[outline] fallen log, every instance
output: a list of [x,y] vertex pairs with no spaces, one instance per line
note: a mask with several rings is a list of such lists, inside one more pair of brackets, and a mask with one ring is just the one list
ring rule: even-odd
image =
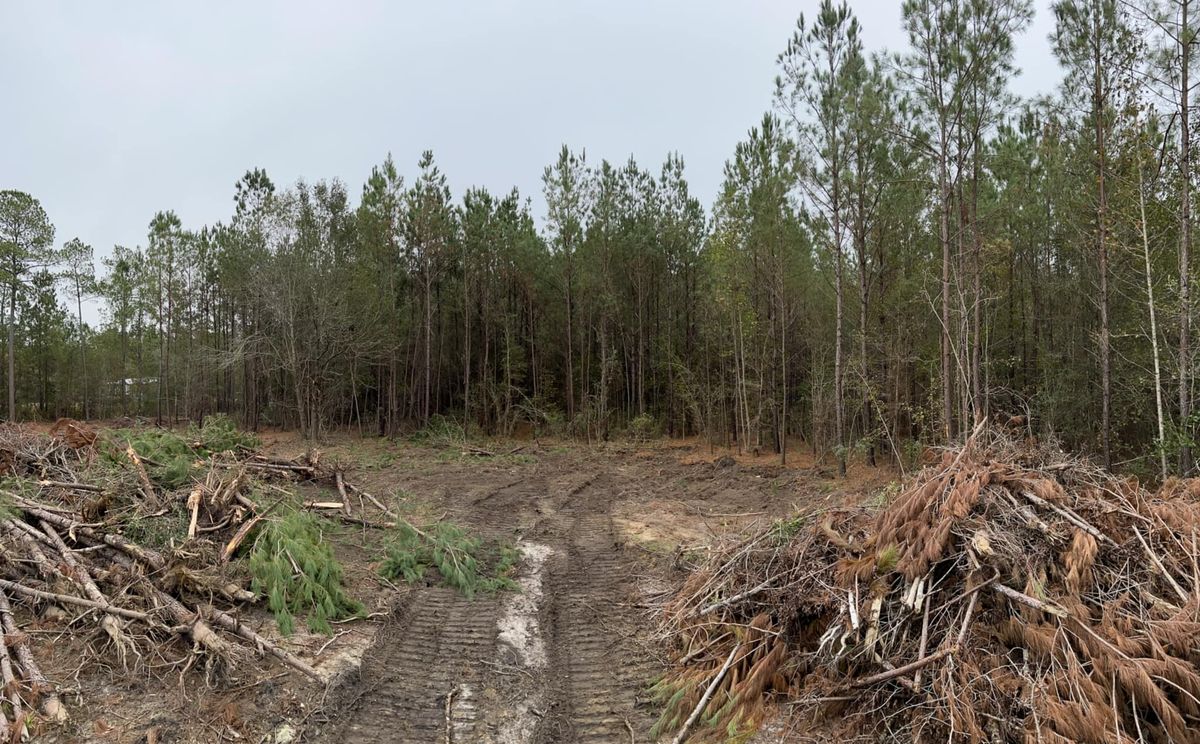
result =
[[72,605],[95,610],[128,619],[147,621],[153,617],[150,613],[127,609],[107,603],[98,602],[71,595],[43,591],[15,582],[0,578],[0,589],[6,590],[35,599],[67,605]]
[[[98,588],[85,565],[77,559],[72,549],[68,547],[51,525],[43,520],[41,524],[42,530],[55,545],[63,560],[71,570],[70,575],[72,580],[81,586],[88,598],[106,607],[111,604],[106,596]],[[101,620],[101,626],[113,642],[118,651],[119,657],[123,660],[130,647],[116,619],[110,615],[105,615]]]
[[[19,685],[14,672],[12,660],[9,654],[6,641],[0,637],[0,682],[3,686],[3,695],[8,701],[11,708],[17,730],[15,738],[23,741],[28,735],[23,723],[22,702],[19,693]],[[10,728],[8,720],[4,712],[0,709],[0,741],[8,741],[13,738],[13,733]]]
[[38,484],[43,487],[93,492],[103,492],[103,487],[91,484],[84,483],[53,481],[55,480],[39,480]]
[[45,509],[39,504],[18,497],[13,500],[26,513],[66,530],[72,535],[83,535],[122,551],[156,571],[162,571],[166,566],[166,560],[156,551],[135,544],[121,536],[110,532],[99,532],[72,519]]

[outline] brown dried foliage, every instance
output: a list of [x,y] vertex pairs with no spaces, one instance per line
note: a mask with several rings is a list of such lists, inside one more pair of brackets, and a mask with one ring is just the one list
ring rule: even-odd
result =
[[798,531],[793,521],[722,543],[693,573],[665,608],[663,628],[679,661],[664,683],[692,685],[675,707],[689,713],[735,643],[741,640],[748,654],[704,714],[709,726],[697,734],[717,741],[746,731],[763,719],[773,698],[785,693],[796,703],[783,710],[807,722],[839,720],[836,735],[845,737],[849,720],[858,734],[899,741],[915,739],[966,742],[1200,742],[1200,558],[1196,533],[1200,515],[1200,481],[1169,481],[1155,492],[1043,445],[1035,448],[1000,431],[982,430],[963,448],[949,451],[907,483],[898,497],[878,511],[844,510],[812,515]]

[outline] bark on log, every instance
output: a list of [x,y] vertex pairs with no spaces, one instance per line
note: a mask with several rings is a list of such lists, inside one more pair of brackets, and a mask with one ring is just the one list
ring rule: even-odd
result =
[[142,492],[150,504],[157,506],[159,500],[156,492],[143,463],[140,457],[132,446],[128,445],[125,452],[126,456],[132,464],[137,475]]
[[107,544],[127,554],[156,571],[162,571],[166,566],[166,560],[157,552],[137,545],[114,533],[99,532],[90,527],[84,526],[75,520],[42,508],[40,504],[16,497],[15,502],[26,513],[66,530],[72,535],[79,534]]
[[120,617],[137,620],[148,621],[152,619],[149,613],[123,608],[109,604],[100,603],[72,595],[61,594],[35,589],[16,582],[0,579],[0,590],[5,590],[35,599],[67,605],[72,605],[97,610]]
[[[63,560],[71,570],[71,579],[82,587],[88,598],[106,607],[111,604],[106,596],[98,588],[85,565],[78,560],[72,549],[68,547],[51,525],[43,520],[41,526],[44,532],[55,545]],[[101,626],[113,642],[122,662],[129,647],[119,624],[111,614],[107,614],[101,618]]]

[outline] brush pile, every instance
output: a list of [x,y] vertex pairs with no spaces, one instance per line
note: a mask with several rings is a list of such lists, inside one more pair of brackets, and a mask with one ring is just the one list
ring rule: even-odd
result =
[[[252,582],[256,527],[280,513],[322,508],[356,522],[372,522],[366,502],[378,504],[371,512],[391,513],[373,497],[358,490],[360,509],[351,510],[349,491],[340,471],[324,467],[315,454],[296,461],[273,459],[255,453],[252,440],[221,419],[214,419],[188,439],[160,430],[115,431],[101,435],[79,422],[60,422],[48,437],[13,426],[0,427],[0,613],[0,741],[21,740],[43,719],[62,721],[68,714],[59,694],[40,668],[18,617],[74,630],[78,637],[88,637],[87,653],[125,670],[146,674],[202,670],[210,683],[218,683],[229,668],[267,655],[317,681],[323,677],[309,664],[239,619],[264,595],[282,626],[299,603],[286,592],[298,584],[312,600],[314,581],[297,584],[291,572],[267,589]],[[320,567],[321,593],[318,622],[355,613],[358,605],[340,595],[340,574],[319,563],[333,558],[323,553],[313,558],[287,555],[287,560]],[[302,504],[289,485],[301,481],[327,482],[341,493],[343,502]]]
[[656,687],[665,708],[658,733],[677,732],[676,739],[743,740],[764,721],[773,699],[791,703],[776,724],[822,733],[823,740],[993,742],[1200,742],[1200,482],[1173,480],[1155,493],[1054,450],[1013,442],[1000,433],[979,429],[963,449],[946,452],[883,506],[804,515],[718,546],[693,572],[665,608],[663,628],[673,647],[675,665]]

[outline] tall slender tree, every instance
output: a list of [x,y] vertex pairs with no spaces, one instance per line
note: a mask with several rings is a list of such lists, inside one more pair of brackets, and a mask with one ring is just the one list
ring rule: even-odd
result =
[[84,417],[90,419],[91,411],[89,403],[88,366],[86,354],[86,337],[82,306],[84,298],[92,296],[96,289],[95,267],[92,247],[75,237],[64,245],[59,257],[62,268],[60,276],[76,304],[77,368],[80,379],[79,389]]
[[560,270],[561,291],[564,299],[565,329],[565,400],[568,421],[573,419],[576,411],[574,354],[575,346],[575,330],[573,322],[575,313],[576,255],[583,241],[591,200],[590,175],[586,165],[586,152],[576,155],[564,144],[555,163],[545,169],[543,176],[543,189],[547,210],[547,225],[550,235],[550,243]]
[[1101,449],[1105,467],[1111,466],[1111,413],[1112,407],[1111,336],[1109,284],[1109,145],[1114,124],[1114,96],[1127,62],[1128,34],[1116,0],[1062,0],[1053,5],[1057,26],[1052,38],[1054,52],[1068,72],[1067,91],[1084,91],[1092,137],[1091,148],[1095,189],[1094,206],[1094,241],[1098,280],[1098,304],[1099,317],[1098,350],[1101,381]]
[[845,476],[847,439],[844,394],[844,263],[844,237],[846,201],[845,185],[848,151],[847,121],[856,80],[863,64],[859,24],[845,2],[835,6],[831,0],[822,0],[812,24],[808,25],[801,14],[795,32],[778,61],[780,72],[776,79],[776,104],[790,116],[796,138],[801,145],[798,163],[804,192],[811,206],[819,212],[829,227],[829,243],[835,275],[834,410],[839,473]]
[[0,273],[8,290],[7,316],[8,416],[10,421],[17,421],[15,350],[16,344],[17,307],[31,271],[48,264],[54,240],[54,228],[39,201],[26,193],[13,190],[0,191]]

